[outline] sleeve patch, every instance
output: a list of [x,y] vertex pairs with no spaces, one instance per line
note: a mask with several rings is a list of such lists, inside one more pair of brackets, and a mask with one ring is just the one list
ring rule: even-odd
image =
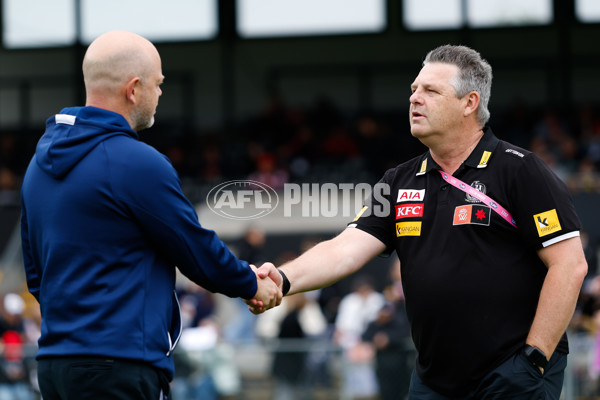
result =
[[538,233],[539,237],[542,237],[556,232],[561,231],[561,227],[556,210],[557,209],[553,209],[533,216],[534,220]]

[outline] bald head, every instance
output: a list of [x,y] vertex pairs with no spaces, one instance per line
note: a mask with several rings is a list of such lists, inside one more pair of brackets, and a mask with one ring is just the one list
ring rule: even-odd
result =
[[162,81],[161,62],[158,51],[151,42],[139,35],[125,31],[111,31],[100,36],[91,43],[85,54],[82,67],[87,97],[86,104],[106,109],[120,113],[129,120],[130,114],[139,111],[137,106],[140,100],[146,101],[148,96],[140,97],[141,89],[149,84],[155,84],[157,79]]
[[130,79],[137,76],[143,78],[152,64],[153,59],[159,56],[153,44],[146,39],[134,33],[123,31],[112,31],[102,35],[92,42],[88,48],[83,61],[83,72],[86,89],[89,95],[100,90],[104,95],[113,92]]

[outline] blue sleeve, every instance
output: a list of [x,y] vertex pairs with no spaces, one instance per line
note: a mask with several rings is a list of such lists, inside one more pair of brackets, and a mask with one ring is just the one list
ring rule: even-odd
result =
[[133,148],[111,146],[107,153],[112,159],[109,165],[116,166],[115,170],[110,171],[114,194],[117,200],[123,202],[162,257],[175,264],[185,276],[210,291],[222,293],[231,297],[253,298],[257,290],[256,277],[246,262],[236,258],[214,231],[202,227],[193,206],[183,194],[177,174],[168,159],[150,146],[137,142]]
[[41,271],[35,264],[31,250],[29,236],[29,232],[25,205],[22,200],[21,215],[21,239],[23,258],[24,266],[25,268],[26,280],[29,292],[39,301],[40,283]]

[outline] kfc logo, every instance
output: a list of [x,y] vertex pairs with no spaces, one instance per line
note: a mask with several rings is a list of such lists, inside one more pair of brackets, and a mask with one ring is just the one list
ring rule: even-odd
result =
[[413,217],[423,217],[424,205],[422,202],[417,204],[413,204],[397,205],[395,206],[396,212],[396,219],[399,219]]

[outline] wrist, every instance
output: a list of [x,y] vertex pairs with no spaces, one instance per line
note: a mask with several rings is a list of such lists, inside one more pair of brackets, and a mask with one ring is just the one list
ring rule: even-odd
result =
[[525,357],[534,365],[543,370],[547,368],[549,362],[546,354],[542,350],[537,347],[527,344],[526,344],[523,350]]
[[281,269],[277,269],[281,276],[283,281],[282,286],[282,293],[284,297],[289,291],[291,286],[291,285],[286,275]]

